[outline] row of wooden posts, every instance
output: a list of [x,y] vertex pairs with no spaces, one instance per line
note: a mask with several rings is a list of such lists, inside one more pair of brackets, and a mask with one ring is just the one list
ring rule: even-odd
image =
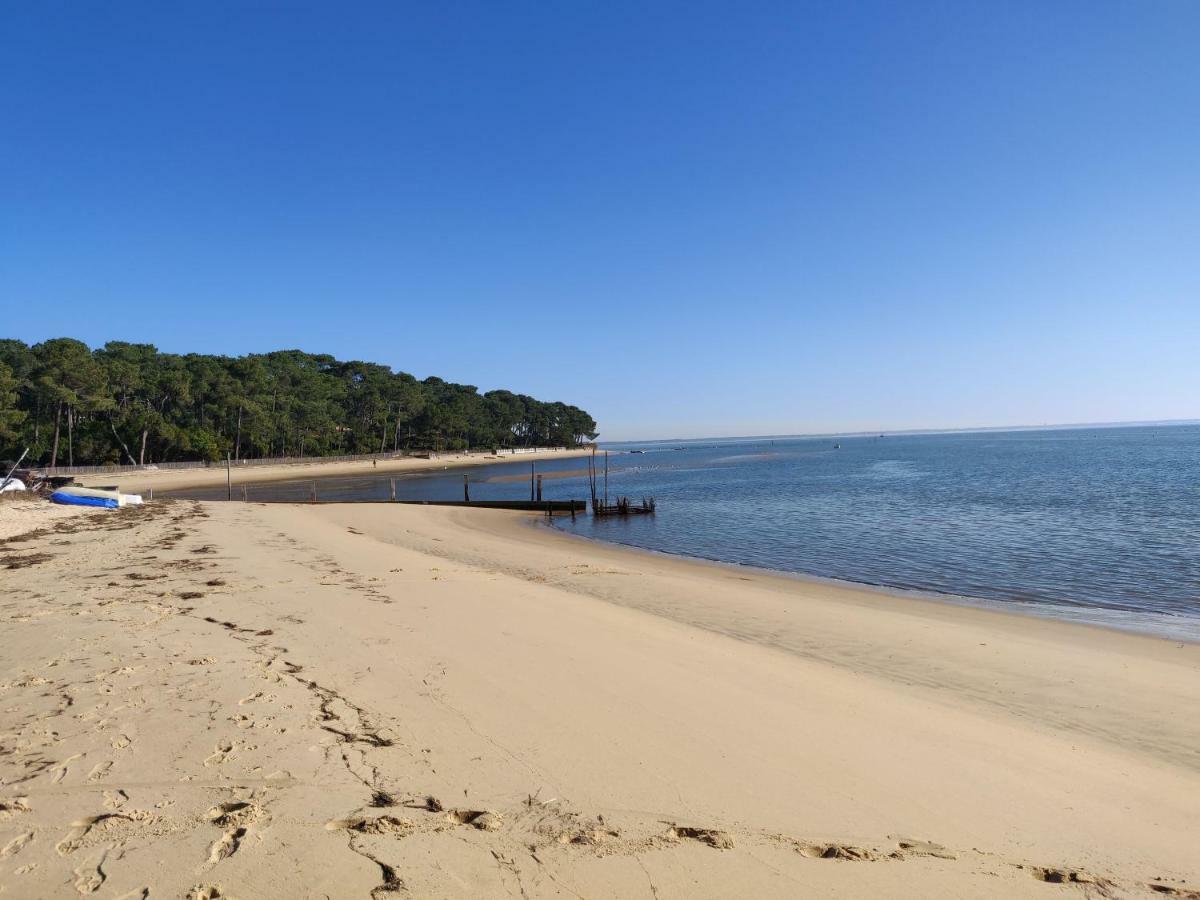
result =
[[[531,462],[530,502],[542,502],[542,487],[543,475],[535,472],[536,464]],[[470,502],[469,483],[469,474],[463,474],[463,484],[464,502]],[[231,468],[227,465],[227,500],[232,500]],[[390,478],[390,501],[395,502],[397,498],[396,491],[396,478]],[[310,489],[310,502],[317,502],[317,480],[313,480]],[[247,501],[247,485],[241,485],[241,498],[243,502]],[[150,499],[153,499],[153,488],[150,487]]]
[[[599,496],[598,489],[599,474],[594,449],[589,461],[589,477],[593,514],[598,516],[611,515],[625,515],[656,512],[654,498],[643,498],[641,503],[633,503],[624,497],[618,498],[617,503],[610,504],[608,500],[608,453],[604,452],[603,497]],[[531,463],[530,502],[541,502],[543,475],[536,473],[536,463]],[[464,502],[470,503],[469,475],[464,472],[463,479]],[[231,468],[227,461],[227,499],[232,500]],[[390,501],[396,502],[396,478],[390,478]],[[317,481],[313,479],[310,490],[310,502],[315,503],[317,499]],[[241,501],[247,501],[247,486],[241,485]],[[573,506],[571,512],[573,519],[575,514]],[[150,496],[152,500],[154,494],[151,488]]]

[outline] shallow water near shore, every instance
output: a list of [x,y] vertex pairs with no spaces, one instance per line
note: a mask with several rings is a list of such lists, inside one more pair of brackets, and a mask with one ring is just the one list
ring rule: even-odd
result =
[[[767,569],[958,598],[978,598],[1003,607],[1196,640],[1200,638],[1200,425],[943,434],[729,440],[609,445],[609,496],[656,497],[657,515],[624,519],[557,518],[556,526],[573,534],[647,549]],[[519,462],[469,470],[471,499],[529,498],[528,477],[513,478]],[[545,498],[586,498],[589,489],[578,458],[539,462]],[[463,471],[397,477],[399,499],[461,499]],[[390,490],[388,477],[322,479],[318,492],[321,499],[387,499]],[[307,499],[312,481],[250,487],[250,499]],[[185,492],[190,497],[224,497],[223,489]]]

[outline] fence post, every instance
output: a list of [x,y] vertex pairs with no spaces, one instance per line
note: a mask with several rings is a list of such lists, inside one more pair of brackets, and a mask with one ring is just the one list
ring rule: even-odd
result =
[[464,474],[463,476],[464,502],[470,502],[469,490],[468,475]]
[[396,497],[396,487],[395,478],[390,478],[390,501],[395,503]]

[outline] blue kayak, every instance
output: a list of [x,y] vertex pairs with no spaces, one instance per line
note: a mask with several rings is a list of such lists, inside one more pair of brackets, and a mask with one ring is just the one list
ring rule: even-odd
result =
[[51,495],[51,500],[56,503],[67,505],[75,505],[108,508],[116,508],[120,505],[118,500],[109,498],[83,496],[57,491]]

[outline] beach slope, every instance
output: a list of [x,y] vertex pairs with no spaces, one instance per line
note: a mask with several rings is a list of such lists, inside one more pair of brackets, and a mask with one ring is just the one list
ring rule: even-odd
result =
[[1,545],[0,650],[0,884],[10,896],[382,897],[394,892],[433,897],[991,897],[1200,896],[1200,716],[1200,647],[636,553],[564,537],[507,513],[383,504],[303,506],[178,501],[61,521]]

